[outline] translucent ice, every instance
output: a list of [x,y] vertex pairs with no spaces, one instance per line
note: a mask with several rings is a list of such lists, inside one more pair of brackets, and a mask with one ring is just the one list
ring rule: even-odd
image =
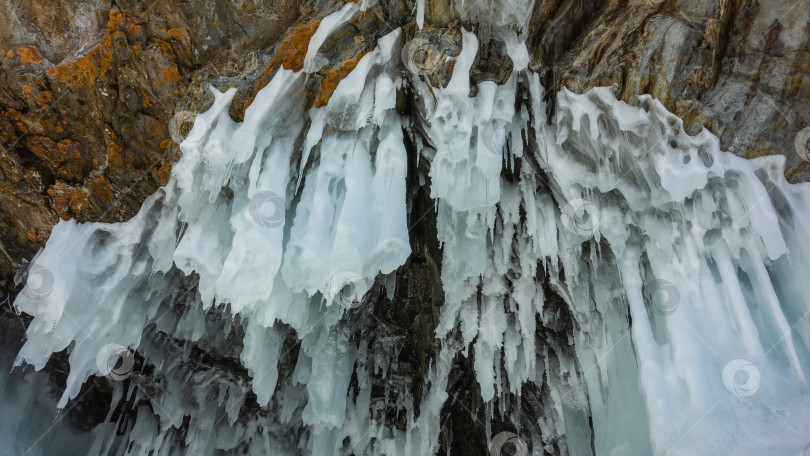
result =
[[[805,272],[810,265],[810,184],[790,185],[785,180],[783,156],[745,160],[720,150],[718,139],[705,130],[694,137],[684,133],[683,122],[646,95],[635,107],[618,101],[608,87],[578,94],[560,90],[550,119],[539,76],[529,70],[524,36],[527,3],[471,0],[454,3],[464,17],[488,17],[488,31],[502,39],[515,69],[504,85],[485,80],[472,89],[469,75],[482,38],[465,29],[448,86],[432,88],[420,75],[404,75],[399,29],[383,37],[338,86],[326,106],[305,110],[301,94],[306,73],[319,69],[318,49],[333,31],[371,4],[350,2],[324,20],[310,42],[302,73],[279,70],[237,123],[227,113],[234,89],[216,95],[212,107],[197,117],[168,184],[146,200],[138,215],[123,224],[60,222],[25,272],[27,284],[14,306],[33,317],[16,363],[42,368],[54,352],[69,349],[70,372],[58,408],[64,408],[90,375],[107,375],[115,386],[108,422],[92,430],[90,454],[212,454],[218,450],[257,454],[349,454],[430,455],[440,451],[441,414],[449,398],[448,379],[462,356],[471,358],[489,426],[494,415],[513,426],[534,454],[608,455],[775,454],[799,453],[809,432],[810,307]],[[430,173],[416,177],[429,184],[436,211],[444,299],[435,332],[441,347],[426,369],[420,402],[404,393],[390,398],[405,417],[399,428],[374,414],[371,377],[385,375],[396,358],[394,348],[368,342],[357,329],[368,323],[351,313],[375,286],[393,289],[391,277],[410,256],[407,172],[407,143],[413,146]],[[25,394],[15,399],[6,377],[1,378],[3,406],[43,409]],[[136,351],[143,373],[109,367],[107,357]],[[397,91],[407,87],[418,113],[406,119],[396,108]],[[520,401],[528,401],[537,414],[527,426]],[[4,422],[4,442],[22,422]],[[120,400],[134,411],[113,414]],[[424,2],[416,2],[416,14],[422,27]],[[259,410],[245,407],[252,393]],[[232,372],[244,370],[251,385]]]

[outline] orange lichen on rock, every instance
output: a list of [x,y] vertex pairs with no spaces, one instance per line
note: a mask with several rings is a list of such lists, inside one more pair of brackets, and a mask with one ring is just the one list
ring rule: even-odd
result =
[[75,143],[70,139],[66,139],[61,141],[57,144],[57,149],[60,156],[67,158],[74,158],[78,156],[78,149]]
[[79,188],[74,190],[70,193],[69,198],[68,205],[72,213],[77,215],[82,213],[90,206],[89,195],[89,191],[85,188]]
[[37,98],[41,103],[46,104],[50,103],[51,97],[51,92],[46,91],[42,91],[37,97]]
[[295,26],[288,31],[276,51],[271,60],[268,68],[262,75],[268,74],[274,70],[279,64],[286,69],[294,71],[300,71],[305,57],[310,40],[320,24],[320,20],[312,20]]
[[182,29],[176,28],[172,28],[167,31],[167,33],[169,38],[174,40],[177,41],[181,41],[183,38],[185,33]]
[[55,152],[51,157],[51,165],[55,167],[66,171],[70,173],[79,172],[82,165],[81,158],[81,153],[77,144],[68,138],[57,143]]
[[90,181],[88,185],[93,195],[100,201],[106,203],[110,202],[112,199],[112,195],[110,186],[108,180],[103,176],[102,176]]
[[164,55],[168,57],[172,57],[172,48],[171,44],[166,41],[159,39],[155,39],[154,42],[160,47],[161,51]]
[[112,141],[107,144],[107,151],[108,165],[112,168],[120,169],[131,166],[133,162],[133,158],[123,154],[123,147],[115,140],[115,136],[113,135]]
[[6,55],[9,58],[14,58],[15,55],[13,50],[9,50]]
[[74,84],[78,85],[87,82],[93,86],[99,78],[104,78],[112,66],[113,58],[112,42],[110,36],[106,36],[101,38],[101,42],[80,58],[76,60],[65,62],[47,70],[47,75],[52,78],[72,85]]
[[176,82],[180,80],[181,76],[179,72],[176,64],[173,64],[170,68],[162,70],[161,74],[162,78],[165,82]]
[[130,40],[133,40],[140,32],[140,26],[134,16],[116,11],[110,11],[109,16],[109,20],[107,25],[109,34],[122,33]]
[[371,48],[360,51],[355,57],[343,61],[335,68],[329,68],[325,70],[325,75],[321,82],[321,88],[314,102],[314,107],[322,107],[328,102],[332,94],[337,87],[340,81],[346,77],[357,65],[362,57],[371,50]]
[[23,63],[39,64],[42,63],[42,57],[38,49],[34,45],[30,45],[25,47],[21,47],[16,50],[16,54],[20,57],[20,61]]
[[164,121],[160,119],[156,118],[149,118],[150,122],[150,130],[153,134],[158,135],[163,135],[166,130],[166,125]]
[[240,114],[244,112],[254,99],[255,94],[265,87],[269,82],[274,71],[280,66],[286,69],[298,72],[301,71],[308,47],[310,41],[320,24],[320,20],[313,20],[300,23],[290,28],[280,42],[265,71],[261,73],[253,89],[254,96],[250,96],[245,100]]
[[61,219],[66,220],[70,219],[73,214],[80,214],[89,207],[90,203],[89,198],[89,191],[85,188],[78,188],[72,187],[62,182],[58,182],[48,189],[47,193],[51,200],[52,207],[58,214]]
[[151,98],[148,94],[144,93],[143,96],[142,106],[146,108],[148,108],[154,106],[154,104]]
[[27,232],[28,240],[31,242],[35,242],[36,240],[36,231],[32,230],[27,230]]
[[155,172],[159,179],[159,185],[166,185],[168,182],[171,175],[172,167],[172,163],[167,163],[162,166],[153,168]]
[[82,174],[85,163],[82,157],[79,143],[69,139],[66,139],[56,142],[50,138],[39,135],[29,135],[23,140],[26,147],[29,151],[41,159],[54,173],[58,178],[67,179],[76,178]]

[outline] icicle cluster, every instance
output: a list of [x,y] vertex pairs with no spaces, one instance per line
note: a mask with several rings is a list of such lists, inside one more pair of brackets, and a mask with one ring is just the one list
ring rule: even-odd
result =
[[[281,69],[248,109],[241,125],[226,114],[235,90],[215,94],[214,106],[197,118],[169,184],[147,200],[132,221],[113,225],[60,222],[28,271],[29,282],[14,306],[34,317],[18,360],[42,369],[51,354],[70,347],[70,375],[58,408],[64,407],[90,375],[115,376],[120,368],[107,365],[110,355],[133,349],[153,367],[156,384],[117,385],[112,403],[133,396],[149,403],[122,436],[115,433],[121,422],[97,426],[90,454],[208,453],[238,449],[246,454],[435,454],[439,449],[440,412],[448,399],[447,378],[458,356],[471,356],[488,420],[496,414],[511,422],[532,454],[761,454],[800,451],[809,432],[807,370],[810,365],[810,325],[804,272],[810,264],[810,186],[786,184],[782,156],[745,160],[720,150],[717,138],[706,131],[689,137],[678,119],[655,100],[643,96],[637,108],[618,101],[607,87],[577,95],[562,89],[550,120],[538,76],[527,69],[529,52],[511,27],[500,28],[515,70],[505,85],[481,81],[471,99],[469,73],[478,49],[478,37],[466,31],[447,87],[431,87],[419,76],[402,77],[399,30],[383,37],[339,85],[326,106],[303,111],[303,74]],[[445,301],[436,332],[442,346],[426,377],[418,416],[411,397],[395,398],[408,415],[404,431],[370,417],[370,375],[387,369],[393,356],[362,340],[351,340],[346,314],[382,276],[396,270],[410,256],[406,201],[406,153],[403,130],[430,164],[430,191],[436,202]],[[228,357],[235,337],[242,337],[241,360],[261,411],[240,416],[248,389],[214,367],[189,371],[194,343]],[[351,3],[320,23],[303,66],[310,71],[318,67],[317,49],[330,32],[364,7]],[[521,420],[520,396],[528,385],[542,392],[542,413],[531,424]],[[421,114],[411,123],[395,111],[395,92],[408,83]],[[294,362],[291,377],[279,382],[279,364]],[[212,306],[222,309],[220,318],[211,317]],[[30,282],[39,273],[47,284]],[[298,340],[295,357],[288,340]]]

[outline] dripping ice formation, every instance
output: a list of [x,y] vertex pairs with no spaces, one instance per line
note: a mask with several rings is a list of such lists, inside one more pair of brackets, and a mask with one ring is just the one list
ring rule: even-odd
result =
[[[326,107],[304,110],[302,93],[305,74],[281,69],[248,108],[241,124],[227,115],[235,89],[216,93],[212,107],[197,117],[168,184],[150,197],[132,220],[117,224],[60,222],[27,270],[28,282],[14,307],[34,317],[15,364],[42,368],[53,353],[69,348],[70,372],[57,408],[64,409],[91,375],[107,375],[115,388],[107,422],[96,427],[87,438],[86,454],[210,454],[237,449],[244,454],[337,454],[426,455],[453,448],[440,438],[442,407],[452,399],[446,380],[459,357],[471,357],[482,402],[487,403],[487,441],[494,417],[510,424],[532,454],[609,455],[800,454],[810,435],[807,374],[810,360],[809,286],[803,276],[810,263],[810,185],[786,183],[782,156],[746,160],[720,150],[718,139],[705,130],[695,137],[685,133],[682,121],[651,97],[641,97],[637,108],[618,101],[608,87],[577,94],[562,89],[550,119],[539,76],[527,69],[528,54],[522,40],[503,31],[515,71],[504,85],[481,81],[471,94],[469,73],[478,49],[478,37],[467,30],[447,87],[430,87],[420,76],[402,74],[400,30],[385,35],[338,86]],[[407,136],[430,170],[422,180],[435,200],[444,300],[435,331],[441,350],[429,364],[419,399],[395,391],[390,398],[406,415],[403,429],[374,417],[370,377],[388,372],[397,356],[363,338],[362,300],[376,292],[391,293],[392,278],[411,254],[408,228],[422,217],[409,206]],[[195,362],[194,343],[239,360],[251,379],[248,386]],[[316,69],[319,43],[363,6],[351,3],[323,22],[311,41],[304,68]],[[106,358],[127,349],[136,352],[153,371],[121,382]],[[406,87],[414,94],[418,115],[408,118],[396,110],[396,90]],[[13,438],[25,426],[9,421],[0,440],[25,451],[35,438]],[[118,400],[135,397],[135,422],[111,421]],[[540,409],[535,422],[521,416],[521,402],[534,400]],[[3,378],[3,405],[16,404],[10,392],[15,372]],[[64,438],[53,437],[34,449],[48,455]],[[261,409],[242,412],[251,391]],[[292,374],[280,380],[281,364],[293,365]],[[522,397],[529,386],[540,394]]]

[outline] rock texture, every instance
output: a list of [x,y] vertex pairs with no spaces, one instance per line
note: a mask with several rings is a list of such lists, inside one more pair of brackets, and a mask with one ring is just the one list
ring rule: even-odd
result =
[[598,2],[582,1],[540,1],[533,12],[530,45],[534,70],[544,74],[547,86],[566,87],[578,93],[590,87],[617,84],[622,99],[632,104],[639,94],[649,93],[663,102],[669,110],[683,118],[691,134],[705,127],[720,137],[723,149],[748,158],[781,153],[787,157],[787,177],[794,182],[808,180],[807,162],[794,150],[794,140],[798,132],[810,125],[810,43],[808,32],[810,2],[803,0],[776,1],[772,0],[641,0]]
[[[166,181],[180,153],[177,141],[189,116],[181,114],[204,109],[212,100],[204,85],[240,88],[230,114],[239,119],[259,89],[265,86],[280,67],[300,71],[307,46],[321,19],[346,3],[342,0],[269,1],[229,0],[198,2],[135,0],[0,0],[6,14],[0,25],[0,289],[10,296],[16,291],[12,279],[19,264],[32,257],[46,241],[51,228],[60,218],[84,221],[121,221],[133,216],[144,199]],[[580,93],[590,87],[615,84],[620,97],[633,105],[638,94],[650,93],[685,120],[692,134],[705,127],[719,135],[724,148],[747,158],[778,153],[787,156],[787,177],[793,181],[808,181],[810,171],[793,144],[798,132],[810,125],[810,0],[535,0],[528,35],[532,71],[538,72],[551,93],[564,87]],[[434,44],[443,57],[457,55],[461,41],[460,28],[475,29],[482,41],[471,79],[504,82],[512,68],[501,43],[491,42],[479,16],[459,13],[451,0],[426,0],[425,28],[418,31],[413,13],[416,0],[379,0],[379,4],[329,37],[321,50],[325,65],[308,79],[303,95],[310,106],[324,105],[339,82],[376,43],[376,39],[397,27],[405,27],[404,40],[420,37]],[[368,328],[370,338],[403,347],[397,373],[386,381],[386,387],[420,396],[419,384],[436,346],[432,337],[437,311],[443,300],[439,275],[441,260],[432,213],[411,229],[412,257],[397,275],[397,294],[392,300],[379,296],[368,316],[377,323]],[[446,405],[445,436],[463,454],[484,453],[485,435],[469,426],[470,415],[484,416],[483,404],[476,404],[477,384],[462,373],[471,368],[461,359],[449,382],[456,398]],[[9,338],[4,344],[16,345],[22,322],[4,307],[0,319]],[[446,83],[453,67],[446,61],[427,76],[434,85]],[[544,392],[525,392],[527,423]],[[546,341],[565,340],[571,328],[543,328]],[[409,198],[410,207],[431,208],[429,195],[415,191]],[[97,411],[77,407],[73,413],[81,423],[95,423]],[[57,356],[49,367],[56,385],[65,382]],[[400,425],[397,410],[379,410],[392,427]],[[416,157],[411,146],[409,180],[418,179]],[[406,113],[412,104],[408,93],[401,93],[399,108]],[[244,377],[247,373],[235,370],[228,375]]]

